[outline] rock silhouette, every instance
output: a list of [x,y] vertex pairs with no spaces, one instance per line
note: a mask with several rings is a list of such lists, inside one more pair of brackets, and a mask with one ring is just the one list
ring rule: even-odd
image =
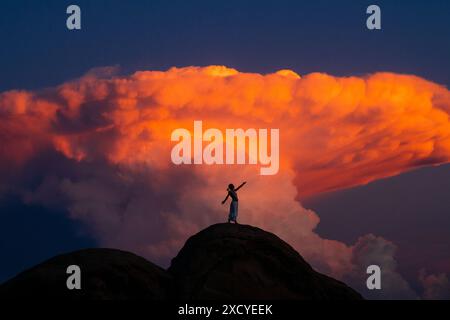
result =
[[[163,269],[141,257],[131,253],[114,249],[107,249],[100,248],[82,250],[57,256],[23,272],[0,286],[0,298],[62,299],[110,300],[115,299],[163,299],[168,298],[172,277]],[[81,290],[67,290],[66,281],[69,276],[66,272],[66,268],[70,265],[78,265],[81,270]]]
[[215,224],[192,236],[174,259],[168,271],[174,276],[178,295],[184,299],[362,299],[358,293],[341,282],[314,271],[308,263],[288,244],[273,234],[251,226],[226,224]]
[[[341,282],[317,272],[290,246],[275,235],[252,226],[221,223],[213,225],[192,236],[172,261],[171,265],[166,271],[143,258],[128,252],[112,249],[88,249],[58,256],[23,272],[0,286],[0,298],[19,298],[27,297],[67,299],[147,299],[158,300],[181,299],[185,300],[274,299],[313,300],[357,300],[362,299],[361,295]],[[79,265],[82,271],[82,290],[67,290],[66,285],[66,267],[72,264]]]

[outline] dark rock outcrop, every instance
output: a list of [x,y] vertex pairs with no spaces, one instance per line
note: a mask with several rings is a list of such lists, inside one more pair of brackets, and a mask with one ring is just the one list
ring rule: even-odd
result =
[[[0,298],[63,299],[85,299],[89,300],[106,299],[167,299],[173,278],[163,269],[141,257],[128,252],[112,249],[87,249],[57,256],[23,272],[0,286]],[[66,270],[69,265],[78,265],[81,270],[81,290],[68,290],[66,286],[67,277]]]
[[289,245],[273,234],[248,225],[218,224],[211,226],[195,235],[189,239],[179,253],[172,261],[169,271],[175,278],[178,295],[184,299],[318,299],[322,300],[347,299],[362,299],[361,295],[341,282],[314,271],[308,263]]
[[[362,299],[361,295],[343,283],[314,271],[306,261],[290,246],[275,235],[249,225],[217,224],[205,229],[190,238],[175,258],[167,271],[142,258],[131,253],[112,249],[89,249],[58,256],[23,272],[0,286],[0,298],[19,298],[98,299],[150,299],[154,300],[181,299],[283,299],[344,300]],[[80,266],[82,274],[82,290],[67,290],[66,285],[67,276],[66,268],[72,264]]]

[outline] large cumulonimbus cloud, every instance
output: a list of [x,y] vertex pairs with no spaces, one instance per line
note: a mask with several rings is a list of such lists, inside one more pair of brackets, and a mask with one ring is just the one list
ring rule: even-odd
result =
[[[316,213],[301,206],[301,197],[359,185],[427,165],[439,165],[450,161],[450,92],[444,87],[414,76],[389,73],[378,73],[362,77],[338,77],[317,73],[301,77],[288,69],[266,75],[245,73],[219,66],[200,67],[174,68],[167,71],[141,71],[128,76],[104,76],[104,72],[91,72],[79,79],[51,88],[35,91],[12,90],[0,94],[0,171],[2,178],[0,189],[22,193],[24,201],[65,208],[72,218],[82,221],[101,245],[131,250],[165,265],[191,234],[208,225],[225,220],[227,208],[220,205],[228,183],[247,179],[248,185],[241,191],[240,220],[276,233],[291,244],[320,271],[347,281],[363,290],[366,264],[373,263],[381,266],[387,282],[383,297],[417,297],[408,284],[396,271],[395,245],[385,239],[371,235],[362,236],[352,247],[337,241],[322,238],[314,231],[320,220]],[[260,176],[258,165],[175,166],[170,162],[171,132],[178,128],[192,129],[193,120],[202,120],[206,128],[278,128],[280,132],[280,171],[275,176]],[[423,277],[423,283],[436,282],[432,276]],[[29,174],[36,176],[31,184]]]

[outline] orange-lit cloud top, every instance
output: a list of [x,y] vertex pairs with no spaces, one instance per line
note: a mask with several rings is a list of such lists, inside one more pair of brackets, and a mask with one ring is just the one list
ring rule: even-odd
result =
[[362,77],[335,77],[320,73],[314,73],[301,77],[292,71],[284,70],[271,74],[243,73],[221,66],[174,68],[167,71],[141,71],[125,77],[102,77],[94,72],[74,81],[41,91],[10,91],[0,94],[0,159],[6,165],[19,165],[42,149],[53,148],[67,157],[81,161],[105,158],[109,163],[123,165],[146,164],[163,169],[170,168],[170,133],[178,127],[192,128],[193,120],[202,120],[205,126],[222,129],[229,128],[280,128],[280,168],[294,170],[298,195],[303,196],[363,184],[373,180],[397,174],[419,166],[445,163],[450,161],[450,92],[444,87],[415,76],[389,73],[378,73]]

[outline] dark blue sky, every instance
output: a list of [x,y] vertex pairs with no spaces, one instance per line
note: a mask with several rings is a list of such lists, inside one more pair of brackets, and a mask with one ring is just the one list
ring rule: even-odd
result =
[[[142,69],[166,69],[173,66],[223,64],[243,71],[270,72],[282,68],[290,68],[301,74],[317,71],[327,72],[336,75],[361,74],[377,71],[391,71],[414,74],[448,85],[450,81],[449,2],[444,0],[424,1],[399,0],[393,1],[375,1],[382,9],[382,31],[370,31],[365,28],[366,8],[372,1],[197,1],[22,1],[1,1],[0,37],[3,43],[0,52],[0,90],[15,88],[34,88],[57,84],[70,78],[79,76],[91,68],[108,65],[120,65],[124,73]],[[67,5],[76,3],[82,8],[82,31],[68,31],[65,26]]]
[[[145,69],[162,70],[176,66],[221,64],[243,71],[264,73],[289,68],[301,74],[319,71],[337,75],[358,75],[379,71],[415,74],[450,87],[450,1],[442,0],[418,1],[406,0],[384,1],[186,1],[42,1],[2,0],[0,4],[0,91],[12,89],[33,89],[56,85],[69,79],[78,77],[93,67],[119,65],[123,74]],[[449,252],[450,237],[444,232],[450,228],[448,195],[449,167],[445,166],[408,174],[344,192],[309,200],[305,203],[317,211],[322,220],[319,232],[328,237],[353,243],[357,235],[372,232],[398,242],[400,246],[400,264],[409,272],[424,264],[414,250],[420,250],[424,255],[431,246],[438,248],[436,252]],[[83,235],[82,229],[59,212],[50,212],[38,207],[27,207],[14,197],[4,197],[0,202],[0,281],[33,264],[61,252],[94,245],[94,241]],[[367,5],[377,3],[382,9],[382,31],[368,31],[365,26]],[[82,11],[82,31],[68,31],[65,26],[67,16],[65,11],[68,4],[78,4]],[[346,221],[353,221],[353,225],[346,228],[338,227],[337,208],[351,208],[345,211]],[[446,256],[429,257],[431,271],[439,269]],[[423,223],[421,216],[432,217],[442,227],[437,231],[433,229],[436,223]],[[413,217],[407,227],[399,222],[409,215]],[[421,239],[420,246],[412,244],[419,235]],[[415,201],[400,201],[400,199],[420,199],[420,205]],[[371,212],[363,220],[360,212]]]

